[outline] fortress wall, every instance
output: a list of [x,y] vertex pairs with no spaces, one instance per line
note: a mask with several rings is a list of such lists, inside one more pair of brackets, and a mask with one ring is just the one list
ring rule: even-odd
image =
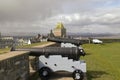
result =
[[3,80],[29,80],[29,59],[28,52],[14,51],[15,52],[10,52],[5,54],[1,54],[0,57],[0,79]]

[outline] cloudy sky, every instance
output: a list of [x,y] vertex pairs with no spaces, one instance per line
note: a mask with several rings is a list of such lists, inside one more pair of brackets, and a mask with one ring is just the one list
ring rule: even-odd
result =
[[48,33],[51,29],[55,28],[55,27],[58,22],[62,22],[67,29],[67,32],[78,33],[120,33],[120,0],[0,0],[0,32],[5,33],[13,33],[13,34],[17,32],[19,33],[22,32],[27,32],[27,33],[31,32]]

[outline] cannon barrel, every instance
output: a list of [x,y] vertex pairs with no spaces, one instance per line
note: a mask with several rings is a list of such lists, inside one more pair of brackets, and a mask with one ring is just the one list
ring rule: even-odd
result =
[[49,41],[60,43],[70,43],[74,44],[78,46],[81,45],[81,41],[76,39],[63,38],[50,37],[52,38],[48,38],[48,42]]
[[63,57],[69,57],[67,58],[77,60],[81,57],[79,56],[84,56],[85,54],[83,50],[76,47],[72,48],[68,48],[54,47],[47,47],[43,48],[24,48],[18,49],[12,48],[11,51],[29,51],[30,52],[29,55],[33,56],[37,56],[46,55],[44,56],[49,57],[51,55],[61,55]]

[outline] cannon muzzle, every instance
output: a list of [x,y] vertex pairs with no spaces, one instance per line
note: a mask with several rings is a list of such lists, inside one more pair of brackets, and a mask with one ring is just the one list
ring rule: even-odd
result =
[[52,38],[48,38],[48,42],[49,41],[60,43],[70,43],[74,44],[78,46],[81,45],[81,41],[76,39],[63,38],[50,37]]
[[46,55],[44,56],[49,57],[51,55],[61,55],[63,57],[67,57],[70,58],[68,59],[79,60],[80,56],[84,56],[85,54],[83,50],[84,49],[80,49],[76,47],[72,48],[68,48],[54,47],[47,47],[43,48],[24,48],[18,49],[12,48],[11,51],[29,51],[30,52],[29,55],[33,56],[37,56]]

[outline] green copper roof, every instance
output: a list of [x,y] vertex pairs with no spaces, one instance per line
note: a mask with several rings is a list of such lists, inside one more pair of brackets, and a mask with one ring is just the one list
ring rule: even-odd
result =
[[58,23],[56,29],[60,29],[64,28],[63,24],[62,23]]

